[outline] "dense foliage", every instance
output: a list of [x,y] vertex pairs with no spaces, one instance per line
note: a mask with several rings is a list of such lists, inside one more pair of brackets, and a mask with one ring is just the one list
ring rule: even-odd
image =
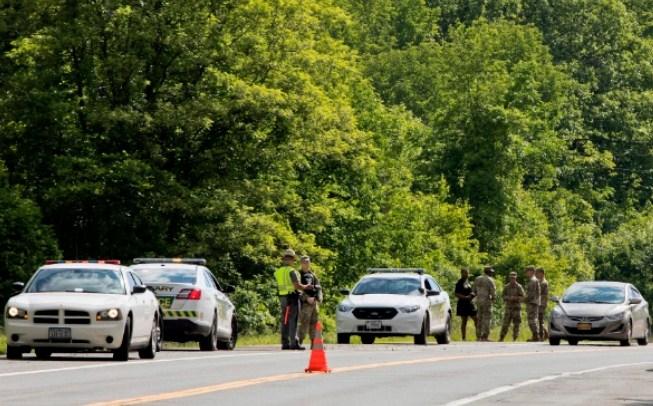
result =
[[428,268],[450,289],[461,265],[477,271],[483,263],[494,263],[501,277],[530,263],[545,266],[555,294],[573,280],[597,277],[634,281],[651,298],[653,287],[649,271],[653,177],[653,15],[650,2],[642,0],[312,0],[198,0],[191,2],[159,0],[31,0],[0,0],[0,288],[5,298],[14,279],[25,279],[45,257],[130,259],[135,256],[204,256],[218,276],[243,288],[236,298],[243,308],[243,327],[253,332],[273,323],[274,297],[269,295],[271,269],[278,264],[279,251],[288,246],[312,256],[332,304],[335,288],[352,284],[368,266],[419,266]]

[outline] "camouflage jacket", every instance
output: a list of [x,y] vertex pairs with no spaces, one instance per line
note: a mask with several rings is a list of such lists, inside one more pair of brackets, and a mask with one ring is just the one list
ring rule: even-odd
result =
[[505,303],[506,307],[513,308],[520,308],[523,301],[526,295],[524,289],[519,283],[515,283],[514,287],[511,283],[507,283],[504,287],[502,296]]
[[532,305],[538,305],[539,307],[540,301],[540,285],[538,280],[534,276],[527,282],[526,303]]
[[496,286],[494,280],[489,276],[484,274],[478,277],[474,280],[473,289],[474,294],[477,301],[481,303],[494,301],[496,294]]

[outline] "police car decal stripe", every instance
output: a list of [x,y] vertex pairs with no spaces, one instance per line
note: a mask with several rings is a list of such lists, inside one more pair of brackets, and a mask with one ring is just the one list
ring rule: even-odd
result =
[[164,317],[176,317],[189,318],[193,318],[197,317],[197,312],[195,311],[186,311],[168,310],[164,310]]

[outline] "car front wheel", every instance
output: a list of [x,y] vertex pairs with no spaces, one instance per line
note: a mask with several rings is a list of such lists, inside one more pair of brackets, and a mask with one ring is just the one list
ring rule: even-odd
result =
[[7,359],[12,360],[17,360],[22,359],[23,350],[19,347],[9,346],[7,346],[7,350],[6,355]]
[[631,345],[632,335],[632,322],[629,322],[626,332],[626,339],[622,340],[620,340],[620,345],[623,346],[629,346]]
[[647,329],[645,335],[641,338],[637,339],[637,343],[641,346],[645,346],[648,345],[650,333],[650,326],[647,325]]
[[337,343],[340,344],[349,344],[350,342],[350,335],[348,334],[342,333],[338,333],[337,336]]
[[444,332],[435,336],[436,340],[438,344],[449,344],[451,340],[451,318],[452,317],[448,316]]
[[131,318],[128,317],[126,321],[122,341],[121,346],[113,352],[113,359],[116,361],[128,361],[129,357],[129,353],[131,337]]
[[549,337],[549,344],[553,346],[557,346],[560,345],[561,339],[558,337]]
[[429,328],[430,326],[428,313],[426,313],[423,320],[420,334],[414,336],[414,344],[419,345],[426,345],[427,343]]
[[373,344],[375,341],[375,336],[371,335],[362,335],[361,338],[361,342],[364,344]]
[[158,331],[157,333],[159,322],[154,318],[153,322],[149,341],[148,346],[144,348],[139,350],[139,357],[142,359],[154,359],[156,355],[157,347],[158,335]]

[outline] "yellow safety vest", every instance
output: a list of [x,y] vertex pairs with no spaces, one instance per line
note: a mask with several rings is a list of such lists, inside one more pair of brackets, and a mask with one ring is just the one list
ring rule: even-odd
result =
[[293,268],[286,266],[278,268],[275,272],[275,278],[277,283],[278,289],[278,294],[281,296],[287,295],[294,292],[295,288],[290,275],[291,272],[296,272]]

